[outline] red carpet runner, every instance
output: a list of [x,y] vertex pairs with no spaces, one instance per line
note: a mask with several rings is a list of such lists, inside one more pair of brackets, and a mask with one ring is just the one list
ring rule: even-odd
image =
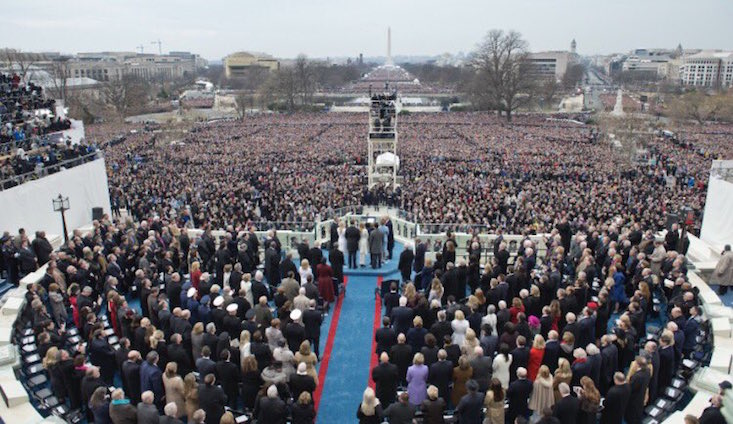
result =
[[339,318],[344,297],[344,293],[348,282],[348,276],[344,276],[344,281],[343,288],[331,312],[332,314],[326,345],[321,357],[321,361],[318,374],[319,383],[318,386],[313,394],[314,408],[317,413],[321,397],[325,385],[327,372],[333,346]]
[[[382,307],[382,301],[378,290],[375,299],[375,309],[373,321],[372,343],[371,354],[371,359],[370,363],[368,385],[374,389],[375,385],[371,375],[371,371],[378,363],[379,359],[376,353],[376,341],[374,336],[381,325]],[[383,280],[383,276],[377,276],[377,289],[381,289],[381,285]]]

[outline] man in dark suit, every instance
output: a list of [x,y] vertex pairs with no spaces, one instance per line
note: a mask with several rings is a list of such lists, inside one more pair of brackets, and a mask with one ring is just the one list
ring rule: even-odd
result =
[[339,236],[338,231],[339,223],[339,219],[335,218],[332,222],[330,226],[330,232],[329,230],[330,238],[330,243],[329,245],[333,246],[333,245],[338,243]]
[[393,225],[390,218],[388,216],[385,224],[388,230],[387,237],[387,242],[388,260],[391,260],[393,256],[393,251],[395,242],[394,237]]
[[492,358],[485,355],[482,347],[476,346],[474,349],[475,358],[470,360],[470,364],[473,370],[473,378],[479,385],[479,391],[484,392],[488,390],[489,385],[492,375]]
[[529,357],[529,350],[526,346],[526,340],[524,336],[518,336],[516,342],[516,348],[510,352],[513,358],[512,363],[510,366],[510,381],[514,381],[517,377],[517,372],[518,368],[522,367],[526,369],[528,365]]
[[90,362],[94,365],[99,366],[102,373],[101,376],[106,385],[112,385],[114,374],[116,370],[116,366],[115,351],[108,343],[102,330],[95,330],[94,334],[89,347],[89,352]]
[[[329,261],[333,270],[333,276],[339,284],[344,282],[343,281],[344,254],[338,249],[338,243],[331,246],[333,247],[329,251]],[[334,293],[337,293],[336,289]]]
[[507,272],[508,262],[510,255],[506,247],[506,243],[500,242],[498,245],[498,250],[495,254],[500,270],[500,272],[506,274]]
[[554,374],[554,372],[558,366],[558,361],[560,353],[561,348],[558,339],[558,333],[552,329],[548,334],[548,341],[546,342],[545,349],[542,362],[543,365],[547,365],[550,370],[550,372]]
[[298,270],[292,259],[292,255],[291,251],[288,251],[285,256],[285,259],[280,263],[281,279],[288,278],[289,272],[293,272],[293,276],[298,275]]
[[578,324],[578,339],[576,339],[576,345],[584,348],[591,343],[595,343],[595,318],[591,309],[587,307],[583,309],[582,316]]
[[314,274],[314,278],[318,279],[317,278],[317,274],[316,269],[317,265],[321,264],[323,258],[323,254],[320,243],[316,242],[313,247],[309,249],[307,257],[309,261]]
[[629,423],[640,423],[643,417],[644,409],[645,397],[651,378],[651,374],[648,368],[646,357],[638,356],[635,360],[638,370],[630,379],[630,399],[624,415],[625,421]]
[[216,379],[214,374],[209,374],[204,377],[204,383],[199,385],[198,395],[199,397],[199,408],[203,410],[206,413],[205,424],[219,424],[221,417],[224,413],[224,408],[227,403],[227,397],[223,389],[219,386],[215,384]]
[[392,363],[396,365],[399,373],[399,382],[406,385],[406,374],[408,367],[412,364],[413,356],[411,344],[406,344],[406,338],[404,334],[400,333],[397,339],[398,343],[392,347],[389,354],[389,358]]
[[146,359],[142,364],[140,368],[140,388],[141,392],[147,391],[149,390],[153,392],[155,397],[155,402],[158,407],[162,407],[163,398],[165,394],[162,383],[162,373],[158,366],[159,356],[156,351],[152,351],[147,354]]
[[391,348],[397,341],[397,335],[390,325],[390,318],[385,315],[382,319],[383,327],[379,328],[375,333],[376,351],[377,355],[381,355],[382,352],[389,352]]
[[320,350],[319,350],[321,326],[323,321],[323,317],[320,311],[316,311],[316,301],[311,298],[308,309],[303,312],[302,319],[305,330],[305,338],[310,341],[314,354],[320,358]]
[[38,262],[41,266],[49,261],[53,248],[50,243],[46,238],[46,235],[44,231],[37,231],[36,236],[31,245],[33,250],[36,255]]
[[658,350],[659,356],[659,371],[657,385],[658,390],[663,390],[670,385],[675,372],[674,361],[674,349],[672,345],[672,338],[665,331],[660,338],[660,349]]
[[140,369],[141,357],[139,351],[133,350],[128,353],[128,359],[122,364],[121,371],[124,389],[132,401],[136,403],[141,401],[141,390]]
[[384,351],[380,356],[380,363],[372,369],[371,375],[376,387],[375,393],[380,402],[385,408],[395,401],[397,394],[397,388],[400,378],[398,368],[395,364],[390,363],[389,355]]
[[484,394],[479,392],[479,384],[474,380],[468,380],[466,383],[467,394],[462,397],[455,409],[455,414],[458,418],[459,423],[481,423]]
[[522,367],[517,370],[517,379],[510,384],[507,390],[506,395],[509,405],[506,413],[507,423],[513,423],[518,416],[529,418],[530,412],[528,404],[533,388],[533,383],[527,379],[527,370]]
[[383,234],[381,230],[375,224],[373,229],[369,234],[368,238],[369,250],[371,257],[371,267],[374,269],[381,268],[382,264],[383,242]]
[[601,339],[601,364],[600,385],[599,390],[603,396],[606,394],[611,386],[611,382],[618,367],[618,349],[615,343],[612,343],[610,335],[604,335]]
[[446,402],[450,402],[451,396],[451,392],[450,385],[452,381],[453,370],[453,366],[452,362],[447,360],[447,352],[443,349],[438,350],[438,361],[430,365],[429,372],[428,382],[438,388],[439,392],[439,397],[443,398]]
[[348,261],[348,265],[350,269],[357,269],[357,253],[360,236],[360,232],[358,228],[352,224],[346,228],[345,235],[347,243]]
[[424,267],[425,261],[425,256],[427,249],[427,245],[418,238],[416,241],[414,263],[413,268],[416,273],[420,273]]
[[728,422],[725,417],[721,412],[723,400],[721,395],[717,394],[712,397],[710,401],[711,405],[704,410],[701,415],[699,421],[700,424],[720,424]]
[[411,280],[410,279],[413,266],[413,262],[415,258],[412,248],[412,244],[406,243],[403,251],[400,255],[398,266],[402,277],[403,282]]
[[399,306],[399,301],[400,295],[398,291],[398,285],[394,282],[390,284],[390,288],[389,292],[384,295],[383,301],[385,309],[385,316],[391,316],[391,312],[393,308]]
[[697,318],[698,312],[698,308],[695,306],[689,308],[690,317],[686,320],[683,328],[684,338],[683,348],[682,350],[685,357],[691,352],[695,349],[697,336],[699,333],[700,324]]
[[604,403],[604,408],[601,415],[600,424],[621,424],[628,404],[631,393],[630,387],[625,378],[624,374],[620,372],[616,372],[613,377],[614,385],[606,392]]
[[438,341],[443,341],[446,336],[451,336],[453,332],[450,321],[447,321],[447,314],[445,310],[439,310],[437,314],[437,321],[431,326],[429,330],[431,334],[433,334]]
[[580,402],[578,398],[570,395],[570,387],[565,383],[560,383],[558,389],[562,398],[553,406],[553,416],[560,420],[561,423],[566,424],[575,424],[576,422],[580,406]]
[[241,373],[238,366],[230,361],[231,354],[229,350],[225,349],[220,354],[220,359],[216,364],[215,369],[217,378],[227,398],[228,406],[231,408],[236,408],[239,388],[239,383],[241,379]]
[[277,246],[275,242],[271,242],[265,253],[265,274],[269,285],[275,287],[279,285],[281,280],[280,261],[280,255],[277,250]]
[[179,375],[184,376],[193,370],[189,354],[182,343],[183,339],[181,335],[176,333],[171,336],[170,340],[171,342],[168,346],[168,358],[169,362],[176,362],[178,366],[178,371]]
[[202,376],[205,376],[209,374],[215,374],[216,370],[216,363],[210,359],[211,352],[211,348],[208,346],[203,346],[201,352],[202,356],[198,359],[197,359],[195,364],[197,372]]
[[392,309],[390,316],[391,321],[396,334],[402,333],[406,335],[412,324],[414,316],[414,312],[411,308],[407,307],[407,298],[403,296],[399,298],[399,306]]

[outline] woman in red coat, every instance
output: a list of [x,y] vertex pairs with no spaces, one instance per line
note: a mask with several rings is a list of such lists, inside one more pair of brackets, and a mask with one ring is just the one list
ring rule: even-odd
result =
[[542,364],[544,354],[545,346],[545,341],[542,335],[536,335],[534,340],[533,345],[530,351],[528,365],[527,369],[528,373],[528,378],[530,381],[534,381],[538,373],[539,369]]
[[329,304],[335,302],[335,297],[332,277],[333,279],[333,270],[326,262],[324,257],[321,262],[317,267],[318,282],[319,294],[325,303],[324,308],[328,311]]

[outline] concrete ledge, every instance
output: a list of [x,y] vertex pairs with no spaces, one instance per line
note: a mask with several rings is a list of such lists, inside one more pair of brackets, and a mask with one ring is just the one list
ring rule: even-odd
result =
[[11,297],[7,298],[5,303],[0,310],[0,315],[7,316],[11,316],[16,317],[20,313],[23,308],[25,304],[25,299],[20,297]]
[[31,403],[27,402],[21,404],[13,407],[7,407],[3,401],[0,401],[0,416],[6,424],[36,424],[41,423],[44,419],[36,410]]
[[703,410],[709,406],[709,399],[713,396],[713,392],[699,391],[684,409],[682,412],[683,416],[689,414],[698,417],[702,414]]
[[721,317],[713,318],[710,320],[713,331],[716,343],[718,337],[729,338],[731,337],[731,324],[728,318]]
[[716,347],[713,351],[710,362],[709,367],[714,370],[726,374],[730,374],[731,362],[733,358],[733,351],[726,349]]
[[21,383],[13,378],[14,379],[6,379],[0,380],[0,391],[2,391],[3,398],[3,402],[7,401],[7,406],[10,408],[29,402],[28,394]]

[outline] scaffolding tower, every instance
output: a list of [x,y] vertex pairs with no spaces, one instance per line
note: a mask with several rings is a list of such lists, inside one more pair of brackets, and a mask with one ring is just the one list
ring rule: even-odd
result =
[[397,101],[397,92],[393,91],[380,94],[370,93],[371,104],[369,111],[368,158],[368,186],[371,190],[375,185],[380,185],[394,189],[398,186],[397,179],[397,173],[399,166],[399,158],[397,154],[397,145],[398,141],[396,105]]

